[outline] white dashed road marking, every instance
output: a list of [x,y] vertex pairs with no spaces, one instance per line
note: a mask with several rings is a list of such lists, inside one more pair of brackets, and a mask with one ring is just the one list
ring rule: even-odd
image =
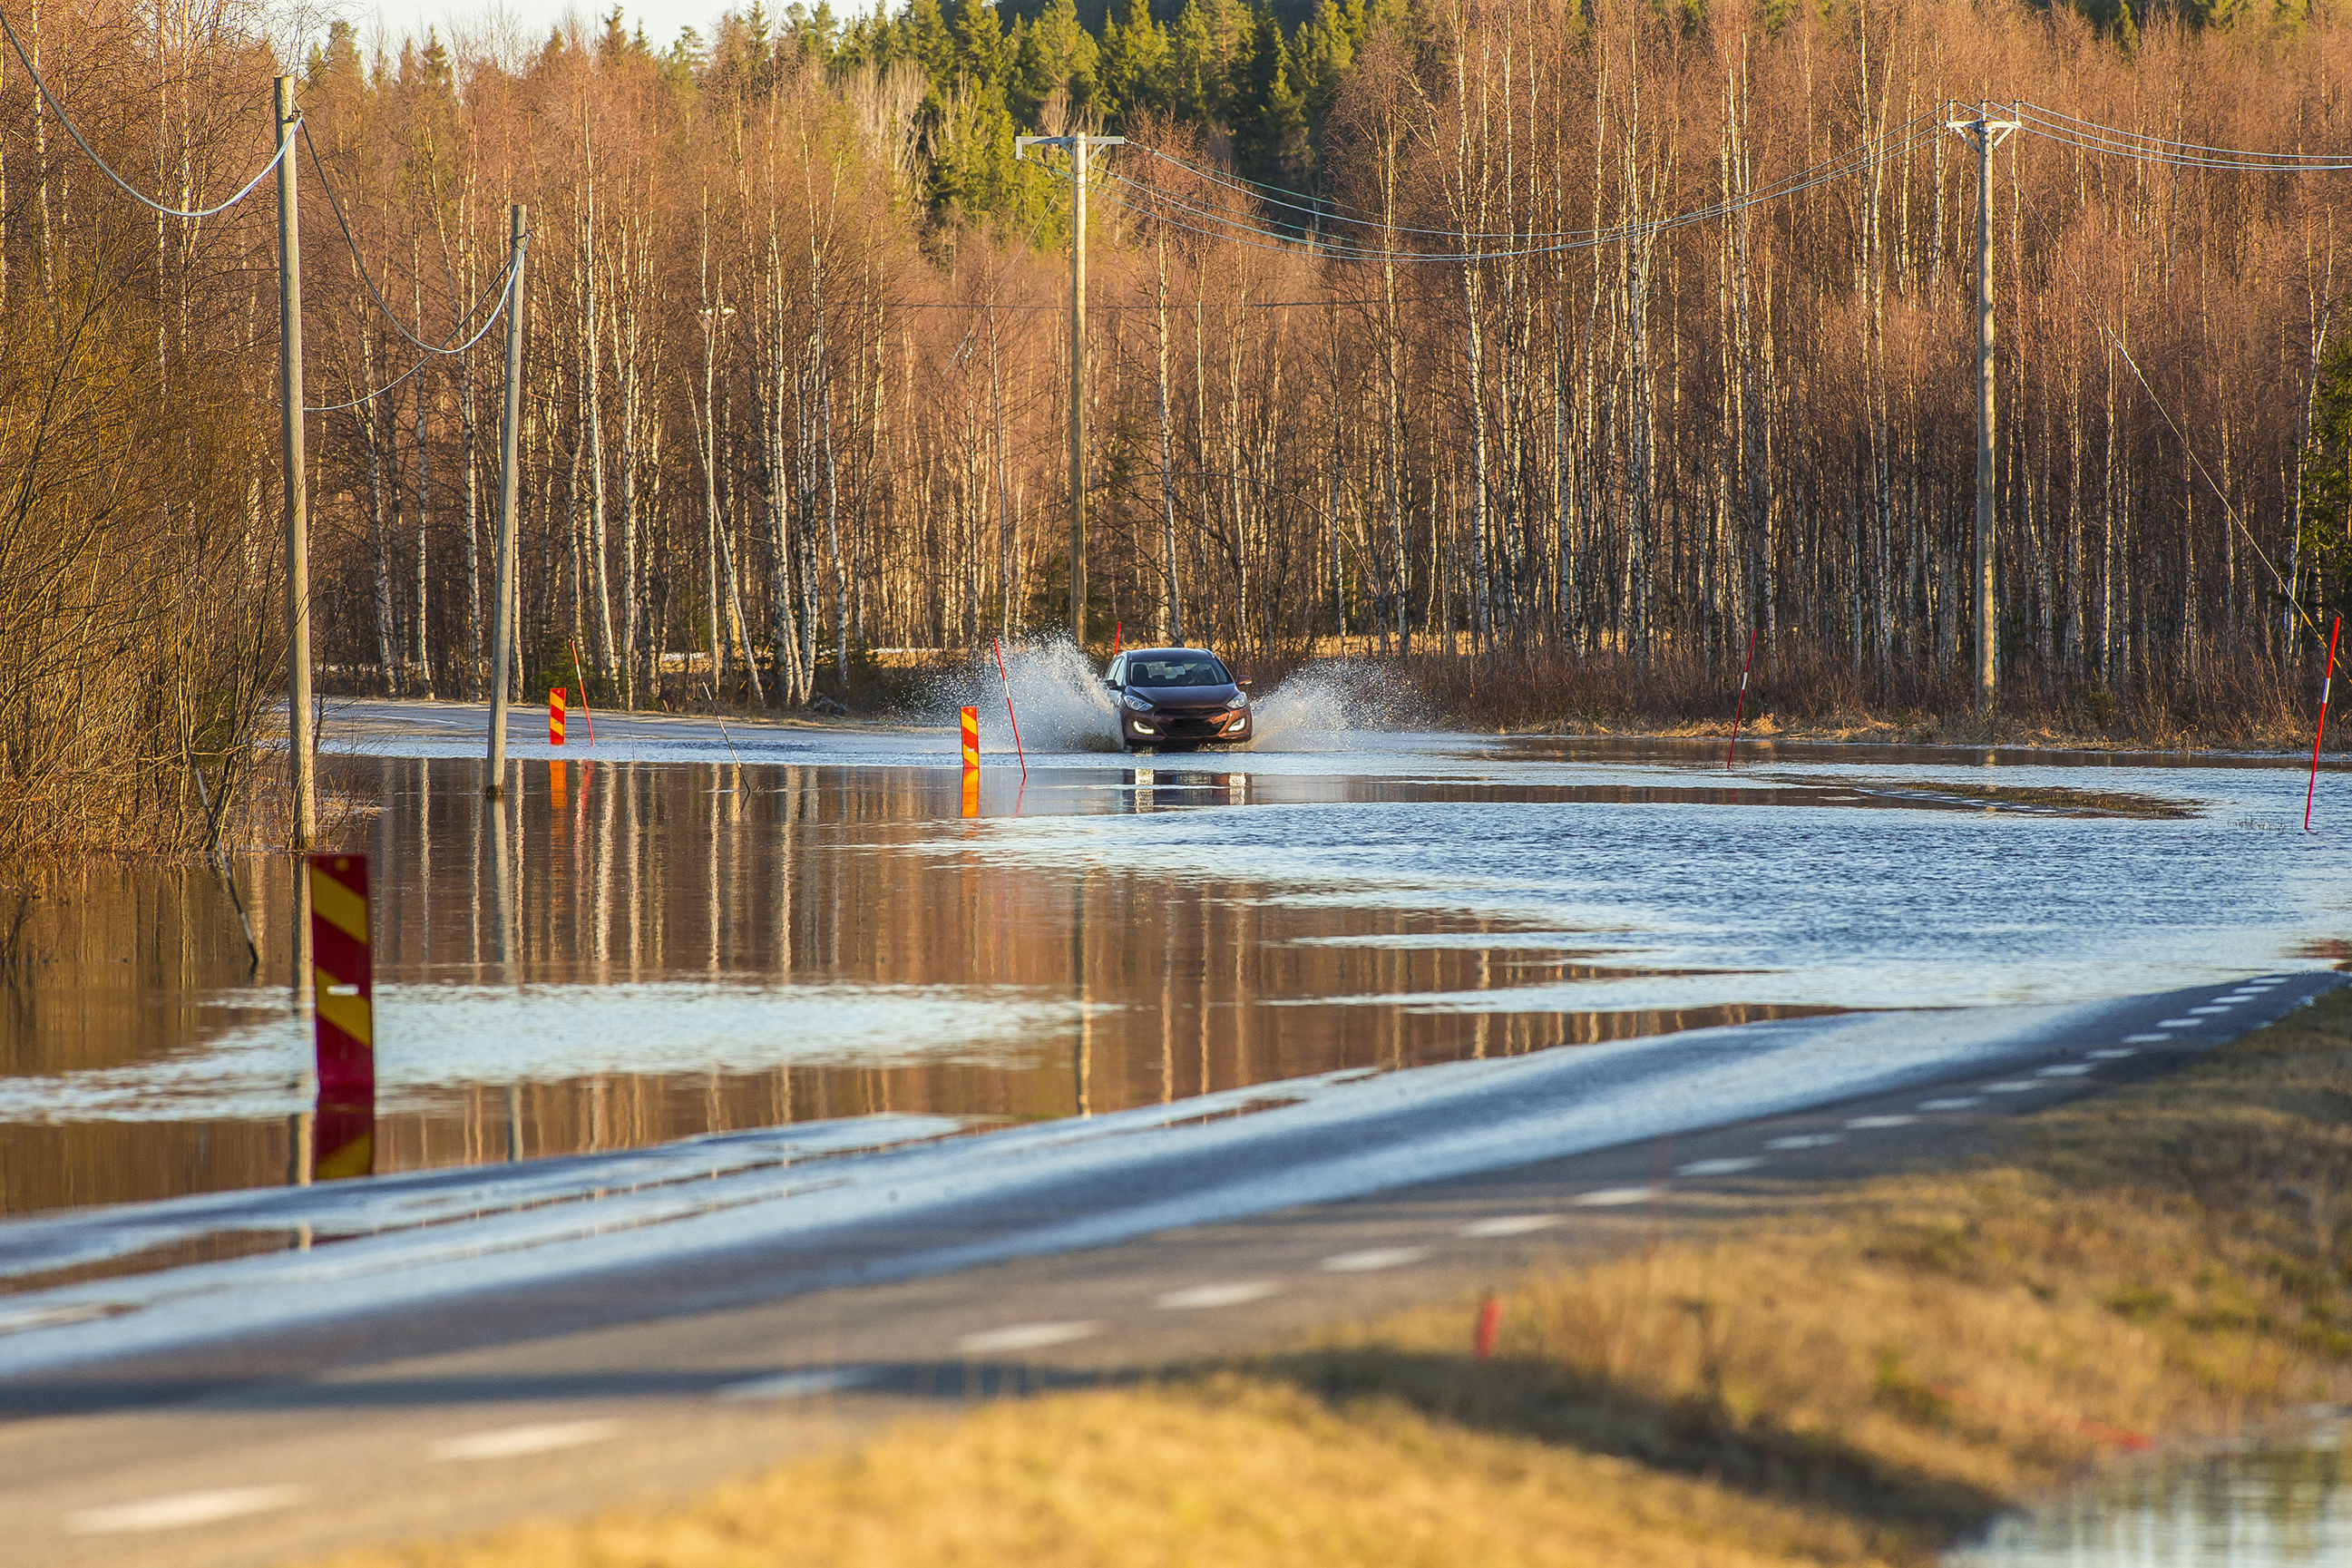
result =
[[2191,1014],[2203,1017],[2225,1014],[2232,1010],[2231,1004],[2223,1003],[2197,1007],[2189,1009]]
[[1909,1114],[1876,1114],[1853,1118],[1846,1121],[1843,1125],[1850,1130],[1874,1130],[1898,1127],[1914,1124],[1918,1118]]
[[1765,1146],[1771,1150],[1798,1150],[1822,1147],[1842,1142],[1842,1135],[1837,1134],[1791,1134],[1769,1140]]
[[428,1458],[439,1461],[474,1461],[528,1457],[609,1440],[617,1435],[622,1423],[612,1418],[534,1424],[493,1429],[444,1440],[429,1447]]
[[1959,1111],[1975,1107],[1982,1103],[1979,1096],[1962,1096],[1932,1099],[1919,1103],[1921,1109],[1932,1112]]
[[1740,1156],[1701,1160],[1677,1167],[1675,1174],[1682,1176],[1708,1176],[1736,1174],[1755,1168],[1763,1163],[1761,1156]]
[[2038,1070],[2037,1077],[2056,1078],[2082,1076],[2095,1071],[2090,1065],[2084,1063],[2065,1063],[2047,1066]]
[[727,1401],[757,1401],[794,1399],[866,1385],[877,1380],[877,1373],[868,1367],[812,1369],[756,1378],[724,1385],[715,1391],[715,1397]]
[[2028,1092],[2050,1088],[2049,1083],[2032,1081],[2016,1081],[2012,1080],[1989,1083],[1982,1086],[1987,1092],[2010,1093]]
[[2173,1030],[2200,1027],[2203,1021],[2201,1018],[2185,1017],[2183,1018],[2160,1019],[2158,1027],[2167,1030]]
[[1273,1281],[1258,1281],[1199,1286],[1165,1292],[1156,1297],[1153,1305],[1163,1310],[1205,1310],[1242,1305],[1272,1297],[1280,1288]]
[[1099,1334],[1102,1325],[1097,1321],[1022,1323],[963,1335],[955,1342],[958,1352],[969,1356],[1048,1348]]
[[2122,1060],[2137,1054],[2135,1051],[2128,1048],[2110,1048],[2093,1051],[2087,1054],[2095,1060],[2106,1061]]
[[1402,1266],[1422,1261],[1429,1256],[1429,1249],[1415,1247],[1396,1247],[1365,1249],[1336,1255],[1324,1260],[1319,1267],[1326,1271],[1341,1272],[1370,1271]]
[[191,1527],[289,1507],[300,1498],[300,1489],[289,1486],[204,1490],[164,1495],[116,1505],[84,1510],[66,1516],[65,1528],[71,1533],[89,1534],[141,1532]]
[[1455,1233],[1459,1237],[1475,1239],[1494,1239],[1521,1235],[1554,1227],[1561,1221],[1554,1215],[1519,1215],[1496,1217],[1472,1222],[1460,1228]]
[[1611,1207],[1629,1205],[1647,1201],[1661,1195],[1660,1189],[1644,1186],[1598,1189],[1580,1195],[1570,1201],[1580,1207]]
[[2161,1033],[2142,1033],[2125,1036],[2125,1041],[2129,1044],[2164,1044],[2171,1038],[2168,1035]]

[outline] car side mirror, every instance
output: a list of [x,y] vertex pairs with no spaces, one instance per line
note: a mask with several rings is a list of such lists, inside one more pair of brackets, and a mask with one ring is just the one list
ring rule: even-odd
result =
[[1107,678],[1102,682],[1108,689],[1116,692],[1122,690],[1121,682]]
[[1248,689],[1254,686],[1254,681],[1250,680],[1240,680],[1235,684],[1240,687],[1244,689]]

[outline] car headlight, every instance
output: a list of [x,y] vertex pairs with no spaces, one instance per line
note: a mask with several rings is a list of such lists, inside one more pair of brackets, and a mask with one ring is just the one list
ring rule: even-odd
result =
[[1153,711],[1153,705],[1142,696],[1130,692],[1122,695],[1121,701],[1123,706],[1133,712],[1147,713]]
[[1248,706],[1250,698],[1246,693],[1238,692],[1225,706],[1228,710],[1240,710]]

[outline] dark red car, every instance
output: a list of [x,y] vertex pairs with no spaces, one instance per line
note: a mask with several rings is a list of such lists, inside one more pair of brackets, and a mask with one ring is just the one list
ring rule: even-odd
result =
[[1106,674],[1106,685],[1115,695],[1121,744],[1125,749],[1188,750],[1203,745],[1244,743],[1254,736],[1253,713],[1245,682],[1239,682],[1213,653],[1203,649],[1178,647],[1127,650],[1113,657]]

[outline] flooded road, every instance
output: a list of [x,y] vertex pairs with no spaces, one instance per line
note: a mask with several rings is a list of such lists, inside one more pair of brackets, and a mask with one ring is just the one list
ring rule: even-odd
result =
[[[1719,745],[1352,734],[1305,703],[1289,724],[1276,695],[1262,708],[1260,747],[1238,754],[1132,758],[1085,748],[1087,712],[1026,714],[1027,778],[997,743],[967,803],[947,730],[730,725],[601,716],[595,749],[517,746],[517,789],[502,809],[480,800],[479,713],[454,705],[367,705],[331,716],[322,768],[347,847],[370,854],[374,885],[379,1172],[642,1146],[686,1136],[891,1112],[981,1128],[1180,1102],[1321,1074],[1509,1056],[1727,1023],[1860,1009],[2069,1002],[2332,963],[2346,935],[2349,832],[2297,832],[2304,779],[2288,761],[1760,747],[1727,776]],[[212,873],[95,868],[26,924],[0,988],[0,1213],[284,1183],[298,1115],[310,1103],[308,1029],[289,1010],[291,880],[283,862],[238,865],[259,963]],[[2322,777],[2322,823],[2342,779]]]

